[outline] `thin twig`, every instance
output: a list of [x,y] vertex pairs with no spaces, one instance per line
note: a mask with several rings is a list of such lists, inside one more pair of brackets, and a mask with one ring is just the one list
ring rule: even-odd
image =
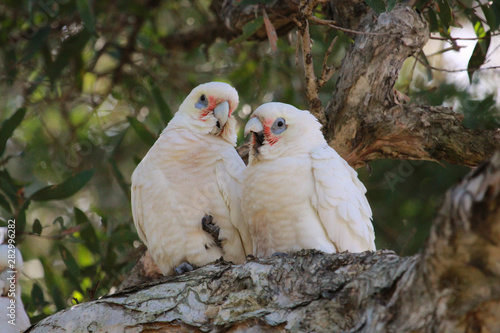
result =
[[451,47],[439,50],[439,51],[426,55],[427,58],[429,58],[433,56],[440,55],[446,52],[451,51],[458,51],[463,48],[465,48],[465,46],[458,46],[459,49],[458,50],[451,46]]
[[494,33],[489,36],[479,37],[451,37],[451,35],[450,38],[433,36],[430,36],[430,39],[447,41],[453,40],[452,41],[460,40],[471,41],[475,41],[484,39],[488,39],[495,36],[499,36],[500,34],[500,33]]
[[297,29],[296,36],[297,34],[296,39],[295,57],[295,64],[298,68],[299,64],[299,55],[300,43],[299,32]]
[[314,72],[313,60],[311,46],[311,40],[309,30],[308,18],[302,15],[298,18],[291,18],[297,24],[299,33],[301,40],[302,58],[305,74],[306,92],[306,96],[309,106],[309,111],[318,118],[321,123],[325,125],[325,120],[324,109],[319,98],[318,93],[319,89],[318,85],[318,81]]
[[324,57],[321,76],[318,82],[319,89],[321,89],[332,76],[334,73],[334,67],[330,66],[327,65],[327,61],[332,51],[334,46],[338,40],[338,36],[336,36],[332,41]]
[[337,30],[350,33],[362,35],[384,36],[392,36],[397,34],[386,33],[366,32],[351,29],[345,28],[335,25],[335,21],[328,20],[324,20],[316,17],[317,16],[310,16],[309,19],[313,22],[321,25],[325,25]]
[[450,73],[465,72],[472,72],[480,70],[485,70],[500,69],[500,66],[481,67],[477,68],[463,69],[458,69],[452,70],[440,68],[435,67],[427,64],[420,59],[418,57],[414,56],[416,60],[426,67],[433,70]]

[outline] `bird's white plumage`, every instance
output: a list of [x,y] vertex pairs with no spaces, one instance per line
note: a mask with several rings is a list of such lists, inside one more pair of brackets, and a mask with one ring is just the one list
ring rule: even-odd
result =
[[[366,189],[358,179],[356,173],[326,142],[320,130],[321,124],[307,111],[301,111],[290,105],[279,103],[267,103],[256,109],[252,116],[258,119],[251,122],[245,130],[261,130],[264,137],[263,144],[257,150],[255,143],[250,153],[249,164],[244,172],[242,210],[250,231],[253,244],[253,254],[260,257],[267,256],[276,252],[287,252],[312,248],[328,252],[343,251],[358,252],[368,250],[375,250],[373,227],[371,221],[371,210],[365,195]],[[275,135],[272,130],[273,123],[281,117],[286,123],[286,130]]]
[[[22,272],[23,264],[22,256],[20,251],[14,247],[10,248],[5,244],[0,246],[0,328],[0,332],[5,333],[18,333],[23,331],[30,326],[29,318],[24,308],[21,298],[21,290],[18,281],[18,279]],[[11,268],[10,264],[14,264],[15,268]]]
[[[251,251],[251,242],[241,215],[241,185],[240,178],[245,166],[234,147],[236,139],[234,118],[232,114],[238,103],[237,91],[226,83],[213,82],[196,87],[187,97],[160,137],[137,167],[132,176],[132,204],[133,218],[140,237],[147,246],[153,258],[164,275],[172,274],[175,267],[184,261],[200,266],[220,258],[240,263],[244,261],[247,253]],[[217,247],[210,235],[203,231],[201,220],[206,215],[211,215],[220,230],[219,238],[222,242],[223,249]],[[213,113],[214,107],[226,101],[230,104],[229,116],[221,132],[216,126],[217,120]],[[202,94],[208,99],[207,106],[200,109],[195,107]]]

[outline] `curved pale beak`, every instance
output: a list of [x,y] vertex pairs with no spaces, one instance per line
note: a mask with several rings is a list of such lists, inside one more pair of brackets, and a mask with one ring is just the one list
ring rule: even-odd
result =
[[224,101],[220,103],[214,108],[214,115],[218,120],[217,128],[222,129],[226,123],[228,119],[230,110],[228,101]]
[[259,119],[256,117],[252,117],[247,123],[244,130],[244,135],[246,136],[249,132],[260,133],[264,131],[263,126]]

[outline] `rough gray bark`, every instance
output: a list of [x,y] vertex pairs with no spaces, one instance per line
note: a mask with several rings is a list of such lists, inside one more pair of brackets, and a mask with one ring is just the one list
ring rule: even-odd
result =
[[459,185],[448,192],[425,247],[420,255],[402,258],[390,251],[367,252],[358,254],[326,254],[313,250],[249,261],[243,265],[230,265],[226,263],[215,263],[177,277],[170,277],[67,309],[43,320],[27,332],[177,332],[193,331],[214,332],[235,332],[245,330],[271,332],[497,332],[500,325],[500,189],[500,152],[489,162],[477,168]]

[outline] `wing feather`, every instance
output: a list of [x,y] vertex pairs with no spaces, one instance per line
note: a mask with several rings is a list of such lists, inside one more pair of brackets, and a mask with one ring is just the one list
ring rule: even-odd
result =
[[144,215],[142,201],[142,184],[138,184],[132,180],[131,193],[131,205],[134,224],[141,240],[147,245],[147,239],[145,235],[144,226]]
[[310,201],[318,212],[320,220],[327,232],[329,237],[342,251],[347,250],[354,252],[369,250],[375,250],[373,226],[371,222],[372,213],[365,195],[366,189],[357,177],[357,173],[327,144],[314,150],[311,154],[313,176],[315,184],[315,192]]
[[238,232],[244,249],[246,255],[252,253],[252,244],[246,223],[244,222],[241,210],[242,185],[241,181],[242,177],[242,173],[245,169],[245,165],[235,150],[230,150],[223,152],[221,161],[220,159],[216,166],[216,177],[218,186],[225,203],[229,211],[231,222]]

